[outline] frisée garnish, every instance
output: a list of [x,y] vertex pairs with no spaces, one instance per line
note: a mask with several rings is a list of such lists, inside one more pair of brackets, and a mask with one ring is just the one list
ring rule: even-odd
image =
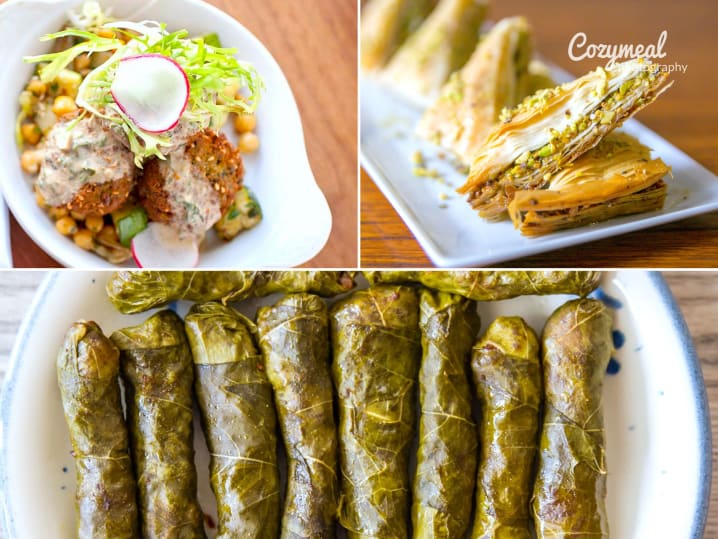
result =
[[[100,27],[113,31],[114,37],[104,37],[84,28],[69,28],[43,36],[42,42],[65,37],[73,37],[76,44],[62,51],[23,58],[28,63],[44,63],[38,70],[41,82],[50,83],[81,54],[114,51],[110,58],[87,74],[79,88],[76,100],[78,106],[120,128],[126,135],[137,166],[141,167],[144,160],[153,156],[164,159],[161,148],[172,148],[171,134],[166,131],[152,132],[142,121],[127,114],[128,107],[119,105],[111,90],[123,59],[140,56],[161,55],[171,59],[186,76],[189,87],[186,109],[181,113],[181,119],[205,125],[219,124],[228,112],[250,113],[255,110],[264,86],[263,81],[253,66],[236,58],[237,49],[216,46],[216,36],[209,45],[203,37],[190,38],[187,30],[168,32],[165,24],[154,21],[114,21],[103,23]],[[228,96],[224,89],[234,86],[245,89],[246,97]],[[93,12],[93,16],[73,19],[94,22],[107,20],[107,16]],[[166,75],[166,71],[160,69],[155,76]],[[147,70],[147,76],[153,76],[152,70]],[[135,97],[143,93],[138,90]]]

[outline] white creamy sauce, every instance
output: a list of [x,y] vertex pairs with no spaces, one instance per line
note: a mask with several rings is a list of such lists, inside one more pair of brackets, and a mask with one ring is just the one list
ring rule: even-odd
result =
[[206,177],[198,168],[194,167],[183,147],[167,155],[167,160],[160,162],[160,171],[165,179],[164,189],[167,193],[173,216],[172,225],[179,231],[181,236],[190,236],[199,239],[221,218],[221,211],[219,194],[213,189],[211,184]]
[[81,120],[72,128],[68,130],[68,122],[59,122],[53,126],[41,148],[42,158],[40,173],[34,184],[50,206],[59,206],[69,203],[84,185],[110,182],[134,175],[133,155],[124,146],[100,121],[92,116]]
[[159,148],[163,154],[167,155],[184,145],[195,135],[208,127],[210,118],[208,117],[201,122],[191,121],[183,118],[174,128],[162,134],[164,136],[168,136],[171,144],[170,146],[163,146]]
[[[207,116],[198,121],[182,118],[178,124],[173,128],[163,133],[157,133],[156,136],[168,140],[168,145],[159,145],[159,149],[162,154],[166,155],[183,146],[196,134],[209,126],[211,117]],[[130,147],[130,143],[126,134],[118,124],[105,120],[101,120],[123,144],[128,150]]]

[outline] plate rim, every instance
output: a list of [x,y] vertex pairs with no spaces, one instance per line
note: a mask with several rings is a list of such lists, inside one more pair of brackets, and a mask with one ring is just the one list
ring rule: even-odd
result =
[[[291,117],[285,119],[289,124],[296,123],[294,130],[297,134],[297,159],[295,171],[298,176],[306,177],[307,182],[306,191],[312,193],[317,203],[313,213],[312,223],[322,224],[326,222],[325,229],[312,231],[312,241],[307,242],[306,254],[289,261],[292,264],[286,264],[281,255],[275,255],[275,262],[270,264],[266,262],[251,264],[251,267],[298,266],[318,255],[327,243],[333,229],[333,215],[327,199],[313,172],[304,133],[304,126],[298,104],[291,86],[281,66],[269,49],[258,37],[234,17],[217,7],[202,0],[182,0],[187,3],[198,6],[209,11],[214,18],[221,18],[237,26],[259,46],[260,51],[277,71],[288,91]],[[90,269],[135,269],[131,258],[129,267],[125,264],[113,264],[96,255],[87,252],[74,245],[61,242],[62,238],[46,239],[42,230],[33,226],[34,219],[24,209],[19,200],[7,195],[11,185],[10,175],[1,174],[0,179],[0,190],[4,196],[7,206],[25,233],[49,256],[67,268]],[[8,0],[0,6],[0,16],[5,10],[17,7],[57,3],[54,0]],[[198,267],[186,269],[209,269],[229,267],[236,264],[231,262],[221,265],[201,266],[201,255]],[[82,0],[74,0],[78,3]],[[280,264],[275,263],[280,260]]]
[[[698,465],[698,491],[696,495],[696,505],[689,537],[693,539],[702,539],[705,528],[709,508],[712,474],[712,439],[709,408],[705,384],[700,364],[691,335],[682,312],[666,281],[659,271],[642,271],[646,276],[647,283],[652,285],[668,316],[683,350],[696,412],[696,421],[698,429],[698,446],[700,457]],[[14,388],[18,374],[19,357],[35,323],[36,315],[45,303],[49,294],[61,275],[69,275],[80,272],[54,270],[47,273],[37,290],[16,335],[10,357],[10,362],[0,396],[0,488],[2,523],[2,529],[7,539],[15,539],[14,517],[11,512],[10,494],[8,490],[7,469],[8,427],[14,394]],[[614,273],[618,276],[622,273],[638,273],[642,270],[621,270]]]
[[698,476],[698,491],[690,539],[703,539],[709,509],[712,478],[712,434],[709,408],[705,383],[702,371],[700,361],[696,353],[693,340],[682,312],[665,279],[659,271],[650,271],[649,278],[669,315],[671,321],[685,353],[687,366],[697,415],[696,420],[699,431],[699,444],[700,458]]
[[18,371],[19,357],[26,341],[35,324],[36,314],[45,303],[50,291],[55,284],[60,274],[59,270],[51,270],[44,278],[37,290],[28,311],[22,321],[15,338],[10,356],[9,366],[5,376],[0,395],[0,496],[3,536],[9,538],[16,538],[14,519],[11,509],[10,494],[8,490],[7,465],[8,429],[10,413]]

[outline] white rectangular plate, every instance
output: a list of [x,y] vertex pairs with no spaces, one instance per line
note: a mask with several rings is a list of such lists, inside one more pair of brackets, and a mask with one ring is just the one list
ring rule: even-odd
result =
[[[547,251],[588,242],[682,219],[718,209],[718,177],[657,134],[635,120],[628,120],[621,128],[652,149],[654,157],[659,157],[672,168],[673,178],[665,177],[668,189],[664,208],[658,211],[621,217],[597,224],[558,232],[536,238],[523,237],[509,220],[497,223],[485,222],[454,190],[464,183],[464,176],[445,160],[439,159],[440,148],[415,136],[413,132],[423,112],[364,75],[361,79],[360,106],[361,136],[361,159],[362,165],[405,222],[429,257],[437,266],[446,267],[484,266]],[[427,168],[434,168],[442,174],[447,184],[426,178],[418,178],[413,173],[412,155],[418,150],[423,153]],[[552,76],[559,82],[573,80],[571,76],[559,68],[552,67]],[[446,200],[439,199],[442,193],[450,197]]]

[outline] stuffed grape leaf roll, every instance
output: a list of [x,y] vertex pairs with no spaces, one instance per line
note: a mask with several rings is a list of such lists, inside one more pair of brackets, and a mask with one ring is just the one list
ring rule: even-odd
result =
[[445,292],[457,294],[478,301],[502,300],[524,295],[571,294],[585,296],[597,287],[601,272],[589,271],[364,271],[364,274],[371,284],[386,283],[419,283],[429,288]]
[[260,345],[268,378],[274,390],[274,398],[288,461],[288,475],[281,537],[287,539],[327,539],[335,537],[335,519],[339,492],[337,438],[333,404],[333,388],[330,373],[329,328],[328,310],[322,298],[307,293],[286,296],[273,306],[261,308],[257,316]]
[[571,301],[558,308],[551,316],[544,327],[542,360],[545,395],[545,414],[540,441],[538,471],[534,486],[532,506],[537,537],[608,538],[608,526],[605,502],[606,492],[605,440],[602,407],[602,389],[605,372],[612,350],[612,316],[602,302],[590,299]]
[[339,442],[342,483],[339,507],[339,522],[346,529],[348,538],[402,539],[407,537],[409,510],[409,449],[413,437],[416,408],[414,391],[421,355],[418,322],[418,299],[415,291],[408,286],[375,286],[355,293],[334,305],[331,313],[332,341],[334,356],[332,371],[339,403]]
[[413,487],[412,521],[414,538],[454,538],[463,539],[469,527],[475,478],[477,446],[477,431],[472,415],[472,397],[468,374],[468,360],[480,324],[475,302],[459,296],[423,289],[420,295],[420,320],[422,356],[419,380],[420,421],[416,471]]
[[219,301],[223,303],[242,300],[251,297],[260,297],[279,292],[286,293],[308,292],[327,297],[337,295],[349,291],[354,285],[353,276],[355,272],[331,271],[309,271],[296,270],[290,271],[122,271],[114,273],[105,287],[110,300],[119,311],[126,314],[142,312],[151,308],[163,306],[174,300],[189,300],[198,302]]
[[195,388],[203,428],[210,454],[210,481],[218,506],[218,539],[232,539],[240,537],[277,538],[279,526],[280,490],[277,459],[276,416],[272,400],[272,390],[253,336],[256,329],[253,323],[232,309],[215,302],[193,305],[184,321],[195,364]]
[[118,379],[119,371],[119,351],[94,322],[78,322],[69,329],[57,358],[57,375],[66,420],[69,428],[76,472],[77,537],[81,539],[130,539],[139,538],[135,483],[129,452],[128,431],[124,420]]
[[182,537],[186,539],[205,538],[203,514],[197,500],[197,480],[194,459],[192,413],[193,366],[182,320],[173,311],[161,311],[139,325],[115,331],[110,338],[120,351],[121,373],[124,382],[131,448],[138,479],[142,534],[145,539]]
[[529,512],[534,466],[538,446],[539,416],[542,397],[542,387],[538,340],[533,330],[519,317],[500,317],[493,322],[473,349],[472,370],[480,407],[480,453],[476,497],[476,510],[471,539],[495,539],[507,537],[514,539],[531,539],[531,517]]

